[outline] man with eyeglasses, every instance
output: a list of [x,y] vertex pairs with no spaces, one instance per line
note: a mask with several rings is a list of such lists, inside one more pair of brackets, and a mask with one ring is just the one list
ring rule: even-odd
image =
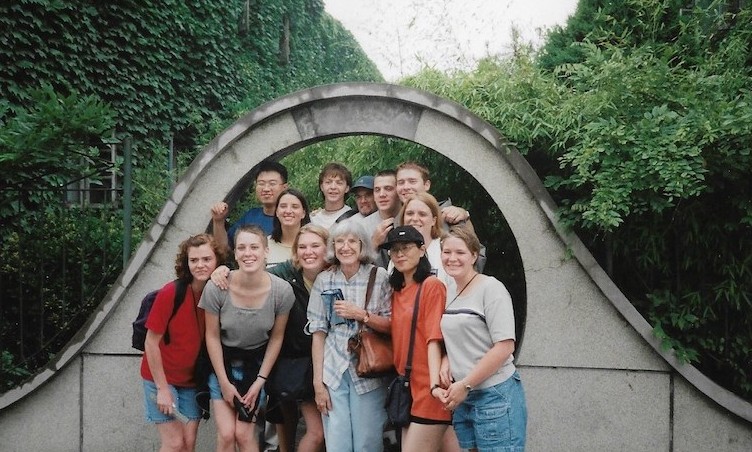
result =
[[258,166],[255,182],[255,192],[257,200],[262,206],[250,209],[227,230],[225,226],[226,219],[229,213],[229,206],[224,202],[218,202],[212,206],[212,221],[215,240],[221,245],[228,246],[231,250],[233,246],[232,239],[237,229],[245,225],[256,224],[268,235],[272,233],[276,202],[280,193],[287,188],[288,173],[286,167],[279,162],[271,161],[262,161]]

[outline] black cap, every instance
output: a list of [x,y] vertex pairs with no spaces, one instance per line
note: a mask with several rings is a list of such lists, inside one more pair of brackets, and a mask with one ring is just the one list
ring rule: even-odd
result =
[[386,238],[385,242],[380,245],[380,248],[389,250],[395,243],[416,243],[419,247],[425,243],[422,235],[414,226],[399,226],[389,231]]

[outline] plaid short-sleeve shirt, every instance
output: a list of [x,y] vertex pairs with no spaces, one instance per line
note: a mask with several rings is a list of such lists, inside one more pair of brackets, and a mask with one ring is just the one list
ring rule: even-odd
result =
[[[350,320],[343,324],[329,325],[329,314],[326,310],[321,295],[325,290],[341,288],[345,300],[355,303],[358,307],[364,307],[368,280],[373,264],[362,264],[356,274],[348,280],[338,267],[334,267],[319,274],[312,287],[308,306],[308,329],[311,333],[322,331],[327,334],[324,351],[323,381],[328,387],[338,388],[345,371],[349,372],[358,394],[363,394],[382,386],[386,383],[383,378],[361,378],[356,374],[354,356],[348,350],[348,341],[359,330],[359,322]],[[367,310],[373,314],[386,317],[391,317],[391,297],[392,291],[385,268],[378,268],[376,275],[373,291]]]

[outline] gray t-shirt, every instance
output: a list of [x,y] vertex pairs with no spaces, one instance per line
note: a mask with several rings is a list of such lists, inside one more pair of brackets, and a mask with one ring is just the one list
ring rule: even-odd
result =
[[[481,280],[472,290],[463,294],[455,299],[455,289],[447,293],[448,303],[441,321],[441,328],[448,355],[452,377],[456,380],[460,380],[467,376],[477,363],[492,347],[494,343],[510,339],[515,340],[515,327],[513,307],[511,297],[503,283],[490,276],[480,276]],[[511,377],[515,370],[511,353],[506,362],[487,379],[477,386],[478,389],[490,387],[500,383]]]
[[286,281],[270,273],[271,287],[265,303],[260,308],[247,308],[239,307],[232,303],[230,292],[221,290],[210,281],[206,286],[200,299],[199,306],[208,312],[219,316],[220,324],[220,338],[223,345],[249,350],[264,346],[268,341],[276,316],[288,314],[294,302],[295,298],[292,288]]

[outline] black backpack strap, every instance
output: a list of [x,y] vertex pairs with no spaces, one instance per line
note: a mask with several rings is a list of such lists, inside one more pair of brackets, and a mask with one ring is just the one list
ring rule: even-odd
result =
[[338,217],[335,221],[335,223],[340,223],[340,222],[353,216],[358,213],[358,209],[352,209],[345,212]]
[[408,353],[405,371],[405,376],[409,381],[411,374],[412,368],[412,364],[413,352],[416,330],[417,321],[419,309],[420,299],[421,294],[422,290],[423,282],[421,282],[418,289],[415,299],[411,327],[410,341],[409,342]]
[[169,331],[169,324],[172,319],[176,314],[183,302],[185,298],[189,284],[188,282],[182,279],[175,279],[175,297],[173,301],[173,307],[171,315],[169,319],[165,328],[165,333],[163,336],[164,343],[168,346],[170,342]]

